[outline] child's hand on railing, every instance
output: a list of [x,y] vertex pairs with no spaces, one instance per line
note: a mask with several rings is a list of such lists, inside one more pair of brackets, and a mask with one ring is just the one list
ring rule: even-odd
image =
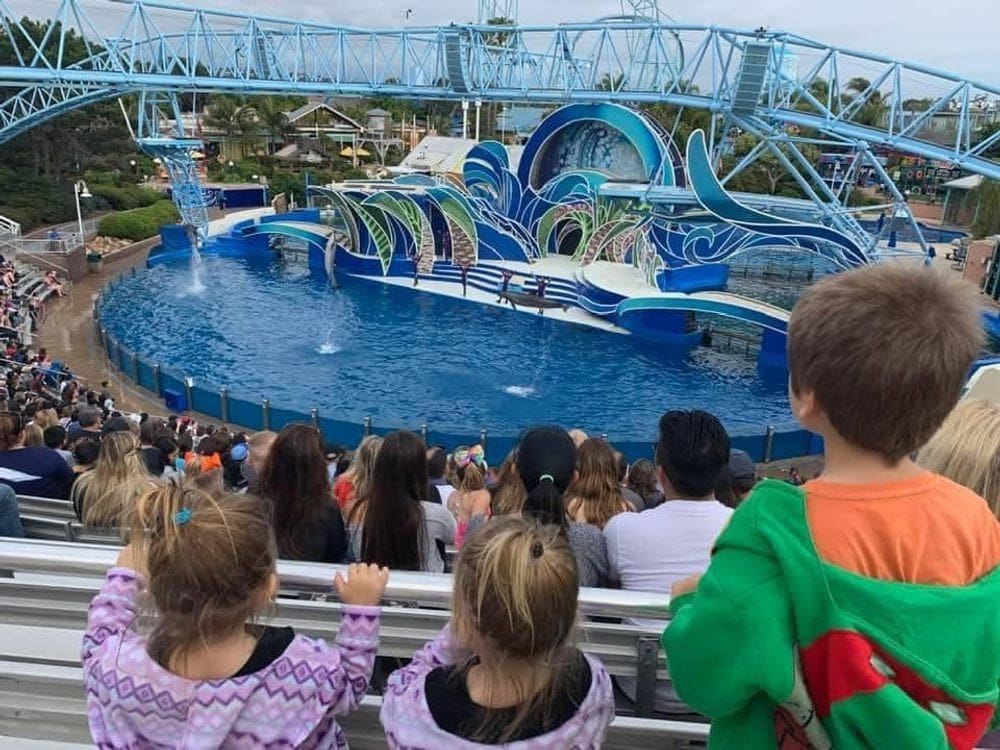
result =
[[348,569],[348,575],[346,579],[338,570],[334,580],[336,590],[342,602],[349,605],[370,606],[375,606],[379,604],[389,579],[389,569],[372,564],[362,564],[351,564]]

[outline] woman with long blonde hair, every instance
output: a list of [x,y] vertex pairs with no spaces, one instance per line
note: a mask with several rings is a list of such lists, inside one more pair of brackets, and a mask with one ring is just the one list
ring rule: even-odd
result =
[[620,513],[635,511],[634,507],[623,499],[618,477],[617,463],[612,449],[603,439],[589,438],[580,445],[577,454],[577,467],[578,475],[566,492],[567,502],[567,513],[572,521],[590,524],[603,529],[609,520]]
[[147,470],[139,451],[140,446],[138,438],[131,432],[111,432],[102,439],[95,467],[84,472],[76,479],[70,494],[77,516],[87,526],[103,528],[117,528],[129,525],[136,500],[143,493],[155,487],[155,482]]
[[934,436],[918,453],[917,461],[922,466],[972,490],[985,499],[996,516],[1000,519],[1000,406],[983,400],[970,399],[960,402],[950,414]]
[[381,718],[390,748],[435,747],[471,750],[489,745],[540,748],[600,748],[615,711],[610,679],[600,662],[577,649],[574,642],[577,618],[578,580],[576,561],[567,538],[556,524],[541,525],[519,517],[496,518],[468,538],[456,561],[451,622],[441,634],[417,653],[411,663],[390,676],[383,700]]
[[358,500],[366,496],[370,488],[372,479],[372,473],[376,458],[383,442],[383,438],[373,435],[364,438],[359,446],[349,469],[344,475],[338,477],[334,484],[333,493],[344,517],[348,517]]

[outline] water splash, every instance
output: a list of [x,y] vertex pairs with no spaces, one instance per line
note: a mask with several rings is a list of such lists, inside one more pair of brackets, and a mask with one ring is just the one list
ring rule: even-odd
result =
[[507,394],[522,398],[527,398],[536,393],[536,389],[532,386],[509,385],[504,387],[503,390]]
[[194,295],[198,295],[205,291],[205,286],[202,280],[202,258],[199,247],[200,239],[198,236],[197,230],[192,228],[190,235],[191,252],[190,269],[191,275],[189,287],[182,294],[182,296]]
[[328,329],[324,342],[317,348],[317,353],[325,355],[335,354],[342,351],[342,347],[336,344],[333,339],[335,328],[333,327]]

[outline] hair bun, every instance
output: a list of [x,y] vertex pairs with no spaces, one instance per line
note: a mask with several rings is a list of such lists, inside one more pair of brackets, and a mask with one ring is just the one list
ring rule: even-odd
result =
[[532,545],[531,550],[532,557],[536,559],[541,557],[544,552],[544,546],[540,540],[535,540]]

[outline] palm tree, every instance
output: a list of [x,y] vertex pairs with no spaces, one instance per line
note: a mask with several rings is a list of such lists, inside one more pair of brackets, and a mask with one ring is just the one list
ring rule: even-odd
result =
[[278,101],[271,97],[261,97],[254,107],[258,126],[267,136],[267,152],[272,154],[272,145],[277,148],[284,144],[294,130]]
[[849,102],[860,96],[866,96],[865,100],[857,110],[851,119],[854,123],[871,126],[879,126],[888,108],[884,101],[881,91],[877,90],[869,91],[871,84],[868,79],[861,77],[853,77],[846,85],[844,98]]
[[253,108],[248,105],[243,97],[237,96],[219,96],[214,98],[204,118],[205,124],[210,127],[219,130],[228,138],[233,139],[247,134],[255,130],[255,114]]
[[596,85],[596,89],[602,91],[619,91],[622,89],[625,79],[624,74],[618,74],[613,76],[609,73],[605,73]]

